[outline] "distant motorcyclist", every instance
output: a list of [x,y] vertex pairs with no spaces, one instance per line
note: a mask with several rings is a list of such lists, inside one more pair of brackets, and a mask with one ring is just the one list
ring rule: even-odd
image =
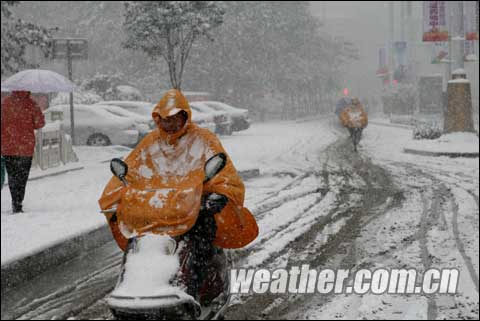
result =
[[368,115],[363,106],[357,98],[351,98],[343,97],[337,104],[336,109],[336,113],[339,118],[342,125],[349,130],[350,135],[354,146],[354,150],[357,151],[357,146],[361,138],[363,129],[368,126]]
[[[140,231],[186,238],[195,244],[194,258],[196,273],[201,274],[192,288],[192,293],[200,287],[217,248],[241,248],[255,239],[258,234],[258,229],[254,216],[243,206],[245,192],[244,185],[229,156],[222,171],[205,184],[197,191],[185,193],[184,198],[194,198],[187,203],[176,198],[172,201],[170,191],[188,186],[188,182],[202,177],[206,160],[219,153],[226,153],[217,137],[208,130],[199,127],[191,121],[191,110],[185,97],[178,90],[169,90],[153,110],[152,117],[158,127],[143,139],[124,161],[129,168],[126,180],[133,183],[137,193],[125,192],[122,183],[117,177],[113,177],[107,185],[99,202],[101,209],[106,210],[119,203],[116,214],[106,214],[112,233],[120,248],[125,251],[128,244],[128,235],[135,234]],[[217,291],[211,287],[209,291]]]

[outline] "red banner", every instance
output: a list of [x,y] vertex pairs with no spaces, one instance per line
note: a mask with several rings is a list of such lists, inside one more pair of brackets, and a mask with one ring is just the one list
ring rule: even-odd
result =
[[464,11],[464,21],[465,37],[467,41],[479,40],[478,34],[479,35],[479,1],[464,1],[463,5]]
[[447,14],[446,5],[446,1],[423,1],[423,41],[428,42],[437,42],[448,41],[449,36],[448,31]]

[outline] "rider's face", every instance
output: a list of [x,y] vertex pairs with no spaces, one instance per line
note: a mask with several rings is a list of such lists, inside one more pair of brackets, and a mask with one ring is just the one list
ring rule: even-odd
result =
[[187,120],[186,112],[182,112],[182,111],[174,115],[164,118],[157,116],[154,119],[158,127],[170,134],[176,133],[177,132],[181,130],[184,126]]

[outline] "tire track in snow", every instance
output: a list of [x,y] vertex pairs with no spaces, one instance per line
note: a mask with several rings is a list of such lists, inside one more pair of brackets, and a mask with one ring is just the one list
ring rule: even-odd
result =
[[453,211],[452,224],[456,244],[459,251],[466,265],[474,285],[478,294],[479,291],[479,279],[477,275],[471,259],[467,254],[465,250],[465,245],[460,237],[460,233],[458,227],[458,216],[459,208],[453,197],[451,199],[451,203]]
[[[425,271],[429,270],[432,265],[432,257],[428,249],[427,240],[427,234],[431,227],[429,217],[434,214],[434,210],[437,206],[437,195],[436,191],[433,191],[433,199],[429,208],[428,204],[428,200],[424,193],[422,195],[423,208],[422,213],[420,224],[419,239],[420,237],[420,248],[423,267]],[[426,295],[427,300],[428,304],[427,317],[428,320],[435,320],[437,315],[437,306],[434,295]]]
[[307,177],[308,177],[308,173],[304,173],[302,174],[297,176],[291,181],[286,184],[280,188],[274,191],[267,193],[270,195],[257,202],[257,204],[266,202],[266,201],[276,197],[282,192],[290,189],[295,186],[299,185],[299,181],[300,182]]
[[[403,166],[409,166],[411,172],[421,176],[431,181],[430,186],[441,186],[434,195],[436,197],[439,190],[450,200],[451,207],[453,211],[453,215],[451,220],[452,228],[452,233],[455,240],[457,250],[458,250],[469,272],[470,278],[475,286],[477,293],[479,292],[479,279],[474,267],[472,260],[466,253],[465,246],[460,234],[458,226],[458,221],[459,209],[458,204],[455,199],[455,195],[451,191],[444,183],[434,176],[415,166],[409,164],[399,163]],[[477,204],[477,210],[479,205],[478,201],[478,197],[471,191],[456,183],[450,183],[469,194]]]
[[[279,257],[289,251],[289,246],[303,236],[308,231],[311,229],[311,225],[319,220],[318,215],[319,207],[323,205],[322,200],[323,202],[327,196],[318,196],[314,202],[310,204],[300,212],[301,215],[294,217],[274,231],[274,235],[268,235],[260,240],[260,243],[256,244],[253,248],[249,248],[245,249],[250,253],[245,259],[247,264],[240,264],[244,267],[252,267],[261,265],[263,266],[267,266]],[[272,247],[265,246],[267,243],[273,245]],[[331,200],[327,200],[327,207]]]
[[[351,156],[352,151],[349,140],[341,139],[325,149],[328,161],[323,163],[322,174],[329,187],[330,192],[335,190],[337,198],[333,207],[328,210],[328,214],[317,218],[309,229],[294,239],[279,252],[269,257],[269,259],[262,262],[262,266],[267,266],[275,262],[277,258],[291,255],[288,265],[292,264],[299,265],[306,263],[310,264],[311,268],[317,268],[328,261],[340,259],[333,265],[351,268],[356,265],[357,257],[355,239],[370,216],[385,213],[402,201],[402,197],[396,197],[397,192],[384,170],[361,158],[358,154]],[[259,296],[254,294],[247,297],[245,302],[231,307],[226,317],[235,319],[252,318],[267,318],[271,319],[284,318],[287,314],[295,316],[295,311],[303,309],[310,304],[311,296],[303,296],[293,297],[287,294],[282,296],[266,294]],[[349,203],[349,197],[355,194],[349,193],[351,181],[349,171],[355,172],[366,182],[361,199]],[[315,243],[319,235],[324,232],[325,228],[336,223],[340,224],[337,231],[329,236],[327,241],[322,243],[316,248],[308,246]],[[343,163],[342,170],[335,172],[334,176],[342,179],[333,181],[329,165],[330,161]],[[392,197],[395,201],[388,201]],[[345,204],[347,208],[342,208]]]

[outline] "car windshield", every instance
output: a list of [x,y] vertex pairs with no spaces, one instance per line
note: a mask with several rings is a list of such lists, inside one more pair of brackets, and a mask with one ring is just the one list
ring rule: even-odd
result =
[[193,112],[194,111],[200,113],[206,113],[206,111],[201,109],[196,106],[192,105],[190,105],[190,106]]
[[207,104],[208,106],[209,107],[217,111],[221,111],[224,109],[219,106],[215,104],[209,103]]
[[106,111],[114,115],[121,117],[126,117],[126,115],[121,113],[120,112],[108,109],[106,109]]

